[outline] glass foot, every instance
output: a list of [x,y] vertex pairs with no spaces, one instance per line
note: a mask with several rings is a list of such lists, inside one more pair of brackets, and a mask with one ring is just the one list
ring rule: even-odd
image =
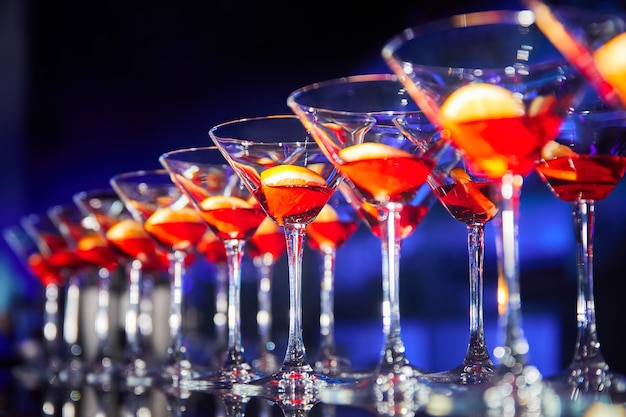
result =
[[457,367],[449,370],[425,374],[419,378],[434,383],[441,384],[464,385],[476,385],[486,383],[488,383],[493,380],[496,372],[496,367],[492,364],[463,363]]
[[225,366],[216,371],[212,371],[204,372],[190,379],[184,380],[184,387],[189,390],[194,391],[210,391],[228,389],[235,383],[245,384],[265,377],[265,375],[254,371],[247,365],[243,367],[241,364],[236,366]]
[[545,382],[551,387],[558,392],[573,400],[579,399],[584,396],[586,397],[605,394],[616,400],[626,401],[626,376],[610,369],[606,363],[592,366],[571,367],[567,370],[559,374],[545,378]]
[[310,368],[306,369],[295,369],[287,370],[283,369],[271,375],[245,383],[234,383],[231,388],[235,394],[253,397],[261,397],[271,401],[283,403],[292,401],[307,401],[318,396],[321,391],[328,388],[351,384],[355,384],[355,381],[346,381],[336,378],[329,377],[320,373],[315,372]]
[[174,363],[165,364],[161,367],[161,371],[157,381],[160,385],[164,385],[176,387],[184,386],[189,381],[200,376],[203,370],[199,370],[193,367],[189,361],[185,360]]

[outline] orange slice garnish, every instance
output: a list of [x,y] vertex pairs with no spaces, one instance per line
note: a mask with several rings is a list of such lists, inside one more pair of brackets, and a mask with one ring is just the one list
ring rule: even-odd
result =
[[492,218],[497,212],[497,207],[489,198],[484,195],[471,179],[470,175],[462,167],[454,167],[449,174],[450,178],[461,187],[463,187],[463,193],[467,194],[467,198],[473,200],[477,206],[481,208],[482,211],[486,213]]
[[210,196],[205,199],[200,203],[200,207],[204,210],[208,211],[213,210],[228,208],[254,208],[251,204],[245,200],[241,198],[232,196]]
[[308,168],[294,165],[280,165],[269,168],[261,173],[261,183],[265,186],[308,186],[310,185],[325,186],[327,181],[318,173]]
[[339,217],[336,211],[331,205],[327,204],[322,208],[322,209],[314,221],[315,222],[317,223],[338,221]]
[[525,108],[521,100],[517,99],[512,92],[505,88],[497,85],[482,83],[475,83],[462,86],[451,94],[441,107],[440,112],[440,119],[445,128],[451,124],[457,124],[472,121],[524,116]]
[[138,238],[144,238],[149,236],[141,224],[136,221],[132,219],[125,219],[120,221],[107,230],[106,235],[107,238],[112,241],[120,241],[125,239]]
[[[484,126],[476,126],[476,122],[511,119],[523,117],[526,111],[523,102],[510,91],[503,87],[485,83],[476,83],[463,86],[451,94],[440,108],[440,120],[442,127],[448,131],[452,139],[472,160],[483,171],[493,177],[500,177],[508,170],[508,158],[493,148],[493,144],[501,141],[502,132],[497,129],[486,130]],[[510,142],[524,143],[523,138],[511,137]],[[523,136],[527,133],[521,131],[516,133]]]
[[619,34],[597,49],[593,54],[594,59],[598,70],[602,76],[617,92],[623,105],[626,105],[626,31]]
[[414,191],[423,184],[433,167],[432,161],[425,159],[421,159],[406,151],[386,144],[371,142],[367,142],[343,148],[339,152],[339,156],[343,161],[341,168],[342,173],[364,194],[370,194],[365,198],[371,198],[383,203],[400,198],[405,193]]
[[167,207],[163,207],[156,210],[146,221],[144,225],[145,230],[161,241],[179,249],[184,249],[188,247],[201,237],[206,228],[204,221],[196,210],[190,207],[184,207],[178,210]]
[[569,147],[561,144],[555,141],[548,141],[542,149],[542,159],[547,160],[563,157],[574,157],[578,155]]
[[469,175],[463,168],[457,167],[452,169],[451,170],[449,174],[449,175],[452,180],[457,183],[466,183],[471,182],[471,179]]
[[267,169],[261,173],[261,182],[266,208],[269,215],[280,224],[288,217],[302,215],[309,217],[316,215],[315,211],[320,210],[327,201],[330,195],[325,179],[316,172],[304,167],[292,165],[280,165]]
[[395,157],[412,157],[410,153],[394,147],[380,143],[372,142],[363,143],[351,146],[341,149],[338,153],[339,157],[345,162],[351,162],[361,160],[386,158]]
[[180,223],[189,222],[202,223],[202,220],[198,213],[193,209],[188,206],[178,210],[166,207],[157,209],[146,221],[146,227],[149,228],[154,225],[166,223]]
[[87,251],[92,250],[99,247],[106,247],[107,243],[106,238],[100,234],[94,233],[95,234],[88,235],[80,238],[77,243],[77,249],[81,251]]
[[280,230],[280,228],[271,218],[267,217],[261,222],[255,233],[255,236],[267,235],[270,234],[275,233]]

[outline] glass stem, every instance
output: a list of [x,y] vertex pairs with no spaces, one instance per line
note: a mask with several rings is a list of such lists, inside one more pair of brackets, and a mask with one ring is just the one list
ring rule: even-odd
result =
[[469,319],[470,340],[464,362],[465,365],[490,365],[492,364],[486,344],[484,333],[483,308],[483,270],[484,248],[484,223],[474,223],[467,226],[468,235],[469,275],[470,300]]
[[47,364],[49,369],[52,373],[56,373],[59,369],[62,355],[61,322],[61,294],[59,286],[53,283],[45,286],[45,299],[43,325],[43,334],[45,345],[45,354],[47,358]]
[[214,359],[214,365],[219,368],[225,363],[228,344],[228,295],[229,277],[228,266],[226,262],[219,262],[216,266],[215,304],[215,313],[213,319],[215,327],[216,341],[216,345]]
[[170,340],[167,352],[166,364],[178,368],[190,368],[187,358],[187,351],[183,337],[183,299],[184,281],[186,277],[185,256],[185,252],[176,250],[169,254],[170,262],[170,313],[169,318]]
[[244,251],[244,247],[245,241],[237,239],[230,239],[225,241],[226,255],[228,266],[228,312],[227,316],[228,332],[228,343],[226,361],[226,365],[240,365],[245,363],[244,350],[242,345],[240,307],[241,271],[241,264]]
[[520,294],[519,275],[518,222],[519,212],[519,203],[523,179],[520,175],[507,174],[502,177],[499,216],[495,219],[495,223],[499,228],[496,239],[496,246],[498,257],[498,315],[502,344],[495,352],[501,363],[500,370],[502,374],[511,373],[520,374],[528,362],[527,357],[529,346],[524,334],[522,326],[521,298]]
[[334,276],[336,253],[335,248],[326,246],[321,253],[322,261],[322,274],[320,292],[320,330],[321,342],[320,349],[323,357],[328,357],[334,355],[335,351],[334,328]]
[[79,360],[82,355],[82,348],[79,343],[79,313],[81,280],[78,275],[72,274],[69,278],[66,290],[63,326],[63,338],[69,354],[69,363],[75,360]]
[[139,334],[139,324],[142,281],[142,263],[138,260],[133,260],[126,265],[128,305],[125,314],[125,331],[126,341],[125,362],[130,363],[142,357],[142,353]]
[[257,293],[258,305],[257,318],[258,347],[259,353],[257,356],[261,356],[265,352],[271,351],[270,346],[272,342],[271,337],[272,315],[272,285],[274,258],[271,254],[268,253],[254,258],[254,263],[258,273],[257,282]]
[[382,240],[382,281],[383,299],[382,306],[383,326],[384,346],[381,360],[379,364],[379,373],[396,372],[409,363],[405,353],[405,347],[402,339],[401,332],[399,302],[399,272],[401,241],[400,234],[400,217],[401,205],[390,202],[381,212],[380,223]]
[[306,232],[306,225],[302,224],[284,225],[289,269],[289,324],[288,345],[284,361],[281,368],[282,371],[298,370],[312,371],[312,367],[308,364],[302,334],[302,260],[303,256],[304,240]]
[[98,268],[97,273],[98,290],[97,297],[97,309],[95,319],[95,332],[98,344],[94,364],[100,372],[112,366],[111,354],[108,342],[109,338],[110,320],[109,316],[110,310],[110,292],[112,276],[112,272],[104,268]]
[[582,367],[603,368],[607,367],[606,363],[601,352],[597,333],[593,284],[593,246],[595,215],[594,210],[595,202],[591,200],[581,200],[572,204],[572,210],[576,243],[577,282],[578,288],[576,312],[578,333],[574,357],[570,369],[578,369]]

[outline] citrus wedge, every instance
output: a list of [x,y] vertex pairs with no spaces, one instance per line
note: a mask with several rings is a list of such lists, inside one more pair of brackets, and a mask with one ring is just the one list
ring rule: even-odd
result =
[[378,159],[383,159],[393,157],[411,157],[411,155],[407,152],[385,144],[373,142],[367,142],[359,144],[341,149],[338,153],[340,158],[345,162],[352,162],[361,160]]
[[597,69],[603,77],[617,92],[623,105],[626,105],[626,31],[616,36],[600,47],[593,54]]
[[280,231],[280,228],[271,218],[267,217],[261,222],[255,233],[255,236],[267,235],[270,234],[275,233]]
[[316,172],[304,167],[292,165],[280,165],[265,170],[261,174],[262,191],[266,208],[269,215],[281,225],[287,217],[301,217],[299,221],[310,221],[326,203],[331,193],[324,178]]
[[[525,155],[529,150],[524,147],[534,147],[534,138],[521,121],[525,113],[525,104],[510,91],[501,86],[485,83],[475,83],[462,86],[451,94],[440,108],[440,122],[457,146],[465,152],[475,165],[492,177],[501,177],[509,168],[509,157],[513,154]],[[537,108],[543,108],[538,103]],[[502,139],[506,135],[506,142]]]
[[97,233],[85,236],[79,239],[77,243],[77,249],[80,251],[87,251],[92,250],[99,247],[107,247],[107,242],[105,237]]
[[516,99],[512,92],[505,88],[497,85],[482,83],[476,83],[463,86],[451,94],[441,107],[440,112],[440,119],[445,128],[449,124],[457,124],[472,121],[505,118],[522,116],[525,112],[525,108],[523,104],[520,100]]
[[339,221],[339,217],[335,209],[330,205],[326,204],[322,209],[314,221],[314,222],[318,223],[327,222]]
[[207,211],[228,208],[254,208],[251,204],[242,198],[230,196],[211,196],[201,201],[200,206],[202,209]]
[[145,230],[161,241],[179,249],[184,249],[200,238],[205,231],[206,225],[196,210],[190,207],[184,207],[178,210],[168,207],[161,207],[154,212],[146,221],[144,225]]
[[324,178],[316,172],[308,168],[294,165],[280,165],[269,168],[261,173],[261,183],[265,186],[271,186],[275,187],[280,186],[306,186],[310,185],[325,186],[326,182]]
[[146,227],[148,228],[153,225],[168,223],[176,223],[189,222],[202,223],[202,220],[198,213],[193,209],[189,207],[185,207],[179,210],[165,207],[167,208],[158,208],[146,221]]
[[150,237],[149,236],[141,224],[136,221],[132,219],[125,219],[120,221],[107,230],[106,235],[107,238],[112,241],[120,241],[125,239],[140,238]]
[[548,160],[560,157],[575,157],[577,154],[570,148],[555,141],[548,141],[542,149],[542,157],[544,160]]
[[470,176],[469,175],[463,168],[457,167],[455,168],[454,168],[450,171],[449,175],[452,180],[457,183],[466,183],[471,182]]

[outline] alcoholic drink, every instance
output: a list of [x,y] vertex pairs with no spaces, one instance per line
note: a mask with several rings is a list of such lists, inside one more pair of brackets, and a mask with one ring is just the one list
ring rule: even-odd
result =
[[593,155],[581,154],[573,157],[558,157],[554,159],[541,161],[537,166],[537,171],[557,198],[567,202],[573,202],[579,200],[601,200],[608,196],[623,176],[626,169],[626,157],[609,155]]

